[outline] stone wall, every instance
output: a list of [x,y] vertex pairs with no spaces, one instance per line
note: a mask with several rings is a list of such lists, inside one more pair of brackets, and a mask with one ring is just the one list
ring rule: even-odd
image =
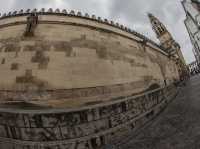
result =
[[70,110],[54,109],[23,110],[15,105],[15,108],[8,108],[12,106],[8,106],[0,109],[0,148],[13,149],[85,149],[97,149],[109,144],[116,144],[121,139],[122,139],[142,126],[153,118],[163,110],[170,101],[170,100],[174,98],[177,92],[175,86],[167,86],[169,87],[154,90],[144,94],[120,97],[109,103],[98,104],[77,109]]
[[103,20],[99,17],[86,15],[84,17],[79,11],[76,15],[74,11],[67,13],[66,9],[61,12],[57,9],[54,13],[51,8],[47,12],[43,9],[39,12],[35,9],[30,12],[30,10],[16,12],[5,14],[0,18],[0,128],[0,148],[15,149],[97,149],[109,144],[114,144],[136,130],[141,127],[162,111],[166,106],[175,96],[177,92],[176,87],[172,85],[174,81],[179,79],[178,71],[174,59],[167,54],[164,49],[152,41],[130,29],[113,21]]
[[[165,83],[170,84],[179,79],[177,68],[174,60],[170,58],[166,52],[159,46],[150,40],[139,34],[123,26],[107,20],[97,19],[94,15],[91,19],[88,15],[82,16],[79,12],[76,16],[74,12],[68,14],[64,11],[61,13],[57,10],[54,14],[52,10],[47,11],[49,12],[39,11],[36,16],[30,16],[30,11],[23,13],[23,11],[6,14],[0,20],[0,94],[1,101],[26,100],[40,102],[47,105],[54,106],[71,105],[74,99],[78,99],[74,106],[78,106],[90,102],[110,100],[113,97],[126,94],[143,92],[149,89],[153,84],[162,87]],[[105,95],[106,98],[102,98],[101,95]],[[33,10],[33,14],[35,15],[36,10]],[[43,95],[40,96],[41,90]]]

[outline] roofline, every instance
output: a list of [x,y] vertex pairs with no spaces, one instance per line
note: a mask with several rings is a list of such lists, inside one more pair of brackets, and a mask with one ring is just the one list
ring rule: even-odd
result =
[[68,13],[66,9],[64,9],[61,11],[58,9],[57,8],[54,12],[52,8],[49,8],[46,12],[44,8],[43,8],[39,11],[38,12],[36,8],[32,9],[34,10],[27,9],[25,12],[21,9],[20,11],[15,11],[7,13],[5,13],[0,17],[0,21],[4,19],[16,17],[23,16],[27,16],[33,13],[35,13],[41,15],[50,15],[67,16],[76,17],[85,19],[98,22],[101,23],[109,25],[116,28],[121,29],[121,30],[137,36],[143,39],[143,41],[148,42],[162,50],[165,53],[167,53],[165,48],[158,44],[154,41],[150,39],[144,35],[141,34],[125,26],[118,23],[113,22],[115,21],[110,21],[107,19],[102,19],[101,17],[97,17],[94,15],[91,16],[87,13],[84,14],[86,15],[82,15],[82,13],[78,11],[77,13],[73,10],[72,10]]

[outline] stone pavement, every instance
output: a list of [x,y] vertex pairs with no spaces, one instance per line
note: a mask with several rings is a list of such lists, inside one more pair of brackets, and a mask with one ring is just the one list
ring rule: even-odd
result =
[[188,81],[187,86],[183,88],[181,88],[179,94],[175,100],[171,102],[163,113],[162,113],[147,126],[138,133],[138,135],[127,138],[127,140],[123,140],[120,149],[200,149],[200,76],[195,76]]

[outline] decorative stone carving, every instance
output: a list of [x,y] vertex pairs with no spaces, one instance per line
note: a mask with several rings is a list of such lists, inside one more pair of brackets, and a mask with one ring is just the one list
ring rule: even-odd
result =
[[124,30],[127,31],[128,31],[126,26],[125,28],[124,26]]
[[30,11],[32,10],[28,9],[27,8],[26,13],[30,13]]
[[37,13],[37,9],[35,8],[30,12],[33,13]]
[[87,18],[91,18],[90,17],[88,13],[85,13],[85,17]]
[[21,15],[22,13],[23,15],[23,9],[22,9],[17,13]]
[[71,10],[70,13],[70,15],[75,15],[75,11],[73,10]]
[[101,22],[102,22],[102,21],[101,17],[98,17],[98,21]]
[[57,8],[55,11],[55,13],[60,13],[60,9]]
[[120,27],[123,31],[124,30],[124,26],[122,25],[120,25]]
[[14,16],[17,15],[17,11],[15,11],[11,14]]
[[51,8],[49,8],[48,11],[48,13],[53,13],[53,9]]
[[[94,15],[93,15],[90,17],[94,20],[99,20],[97,21],[102,22],[113,25],[114,26],[121,28],[121,29],[126,31],[129,32],[133,33],[135,35],[139,35],[139,36],[141,35],[135,32],[133,32],[126,27],[125,28],[122,24],[121,27],[117,22],[115,25],[113,21],[111,21],[111,22],[106,19],[102,20],[101,17],[98,17],[98,18]],[[12,15],[11,15],[10,11],[7,15],[5,14],[4,13],[2,17],[12,16],[13,15],[13,16],[18,15],[22,15],[24,14],[23,10],[21,10],[18,12],[16,11],[12,13]],[[26,10],[25,13],[28,14],[31,12],[32,13],[37,13],[37,9],[36,8],[32,10],[32,11],[29,9]],[[66,9],[63,9],[61,13],[59,9],[57,9],[56,8],[55,13],[58,13],[67,14],[67,13]],[[40,14],[44,14],[45,13],[45,9],[43,7],[39,12]],[[48,13],[54,13],[52,8],[49,8],[47,12]],[[69,15],[76,15],[74,10],[72,10]],[[89,18],[90,18],[89,14],[87,12],[84,17]],[[78,11],[77,16],[82,16],[81,12],[79,12]],[[143,38],[143,36],[140,37]],[[158,46],[157,43],[156,46]],[[160,45],[159,47],[161,48]]]
[[68,14],[66,9],[63,9],[62,12],[64,14]]
[[6,15],[8,16],[12,16],[12,12],[10,12]]
[[119,23],[114,24],[118,27],[119,27]]
[[92,15],[92,19],[96,20],[96,16],[94,15]]
[[106,19],[104,19],[104,23],[107,23],[108,25],[108,20]]
[[82,16],[82,14],[83,13],[79,12],[78,11],[77,16]]
[[34,36],[34,31],[38,23],[38,15],[35,13],[36,14],[32,13],[27,17],[27,23],[26,30],[24,34],[24,36]]
[[138,33],[133,30],[131,30],[131,33],[135,35],[138,35]]
[[112,23],[110,24],[114,26],[115,24],[113,21],[109,22]]
[[40,13],[45,13],[45,8],[41,8]]

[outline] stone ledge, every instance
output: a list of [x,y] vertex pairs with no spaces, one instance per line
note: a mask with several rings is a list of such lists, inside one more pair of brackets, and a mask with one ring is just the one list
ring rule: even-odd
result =
[[[38,114],[30,113],[20,113],[17,111],[8,114],[6,109],[1,116],[1,123],[4,121],[9,121],[5,124],[0,124],[0,142],[9,143],[14,145],[15,147],[19,145],[22,146],[27,146],[27,148],[31,149],[35,146],[49,147],[54,148],[55,146],[72,145],[78,146],[78,149],[90,143],[91,149],[95,149],[99,138],[100,138],[101,145],[111,143],[114,138],[123,137],[122,134],[126,134],[130,131],[136,130],[144,124],[149,121],[159,113],[176,94],[176,90],[173,86],[169,86],[163,90],[155,90],[152,92],[147,93],[143,96],[130,97],[129,101],[123,102],[125,104],[118,106],[114,106],[117,104],[113,103],[111,106],[107,105],[108,108],[112,108],[116,112],[107,112],[108,116],[98,120],[98,124],[96,118],[102,115],[102,111],[99,106],[92,109],[95,110],[91,113],[90,114],[91,108],[90,108],[87,114],[84,111],[80,112],[82,116],[85,113],[90,120],[85,123],[81,121],[81,125],[77,125],[74,120],[62,119],[62,121],[68,125],[72,122],[75,123],[69,128],[74,130],[76,135],[72,134],[65,130],[68,126],[61,126],[59,122],[53,127],[44,126],[40,123],[40,119]],[[67,118],[67,112],[56,113],[55,114],[53,110],[47,115],[43,113],[42,115],[47,118],[43,123],[52,123],[55,119],[59,119],[60,114]],[[18,119],[20,115],[25,118],[23,120],[29,123],[30,127],[23,127],[18,124],[11,126],[8,124],[12,121],[19,123],[20,122],[24,122]],[[70,138],[64,139],[63,137],[59,137],[59,131],[53,131],[58,128],[62,129],[62,136],[67,134],[72,135]],[[46,138],[42,138],[38,140],[38,137],[45,132]],[[77,111],[71,112],[70,113],[77,118]],[[91,116],[92,113],[97,117],[94,119]],[[39,126],[35,127],[30,123],[36,123],[34,124]],[[138,109],[138,114],[133,111]],[[51,136],[57,137],[51,140]],[[15,121],[12,117],[13,116],[17,118]],[[172,96],[166,98],[170,93]],[[28,139],[31,133],[31,140]],[[2,117],[4,114],[5,118],[3,120]],[[79,146],[81,141],[83,145]],[[37,119],[33,119],[34,116]],[[80,128],[77,131],[76,128]],[[84,134],[80,134],[81,131]],[[108,125],[105,127],[101,126]],[[20,139],[17,137],[21,136]],[[7,130],[7,133],[4,132]],[[1,128],[5,127],[5,129]],[[49,136],[48,134],[52,134]],[[62,128],[66,127],[65,129]],[[6,137],[4,136],[9,135]],[[58,137],[61,139],[56,138]],[[95,141],[96,143],[92,142]]]
[[[120,134],[121,132],[118,130],[123,130],[124,128],[128,128],[129,125],[131,125],[137,121],[138,122],[137,125],[135,125],[134,131],[136,131],[146,123],[149,121],[150,121],[159,113],[163,110],[172,99],[172,98],[165,100],[151,109],[142,114],[138,117],[127,122],[121,125],[106,131],[102,132],[92,135],[84,137],[74,139],[70,140],[52,141],[43,142],[27,141],[22,141],[8,138],[0,137],[0,145],[1,147],[1,142],[6,145],[7,143],[11,145],[11,146],[15,146],[17,148],[23,147],[28,149],[32,148],[31,149],[37,146],[43,149],[43,148],[48,147],[53,149],[57,146],[62,147],[66,146],[69,147],[69,146],[73,149],[82,149],[82,147],[89,143],[91,146],[91,149],[95,149],[96,147],[92,145],[87,141],[96,138],[97,138],[100,136],[107,136],[107,137],[115,131]],[[154,115],[148,118],[143,118],[145,117],[150,113],[151,113],[153,109],[155,111]],[[104,142],[107,144],[111,144],[112,143],[108,141]],[[84,143],[81,146],[80,145],[79,147],[80,143]],[[175,93],[173,97],[177,94]],[[110,139],[113,140],[114,138]],[[12,148],[7,148],[10,149]]]
[[127,125],[135,121],[140,119],[146,115],[154,109],[156,109],[162,105],[163,105],[165,101],[163,101],[163,102],[157,105],[153,108],[147,111],[141,115],[137,117],[134,119],[130,120],[130,121],[125,123],[121,125],[105,131],[103,132],[98,133],[93,135],[88,135],[90,136],[83,137],[76,139],[65,140],[59,141],[50,141],[44,142],[28,141],[24,141],[12,139],[0,137],[1,142],[3,140],[5,140],[7,142],[11,143],[11,142],[16,144],[31,145],[38,145],[43,144],[44,146],[60,144],[66,143],[66,141],[69,143],[71,143],[79,141],[84,141],[89,139],[100,135],[104,135],[112,132],[117,130],[122,127]]
[[[162,88],[158,89],[152,91],[148,91],[144,93],[137,95],[132,96],[132,95],[125,96],[121,99],[114,101],[116,100],[109,101],[105,103],[96,104],[96,105],[82,107],[70,109],[59,109],[53,108],[53,112],[55,113],[70,112],[76,112],[78,111],[90,109],[99,107],[108,106],[113,104],[117,104],[123,102],[125,102],[129,100],[138,98],[144,96],[146,96],[154,92],[160,91],[164,89]],[[0,114],[1,112],[12,113],[17,113],[15,112],[22,114],[48,114],[52,113],[52,110],[44,109],[46,110],[27,110],[13,109],[9,109],[8,107],[6,108],[0,108]],[[172,86],[168,86],[169,88]]]

